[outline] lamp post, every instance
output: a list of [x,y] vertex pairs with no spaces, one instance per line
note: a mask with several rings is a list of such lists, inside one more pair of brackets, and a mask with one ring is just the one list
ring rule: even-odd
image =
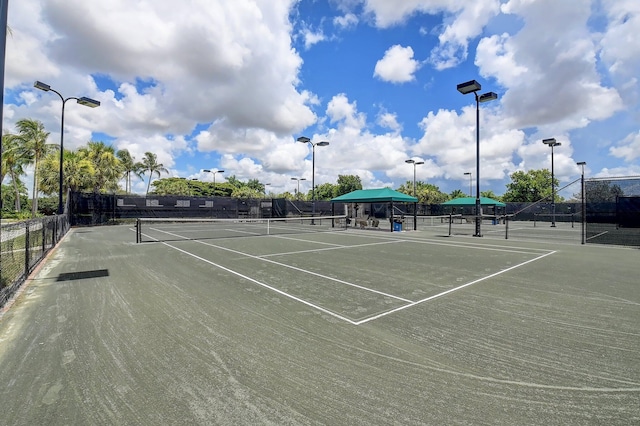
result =
[[321,141],[316,143],[312,142],[308,137],[300,136],[302,137],[297,138],[297,142],[310,144],[312,147],[312,216],[315,216],[315,146],[328,146],[329,142],[325,141]]
[[[409,164],[413,164],[413,197],[416,197],[416,166],[424,164],[424,161],[416,161],[412,159],[405,160],[405,162]],[[414,231],[417,230],[417,202],[415,202],[414,205]]]
[[475,237],[482,237],[481,230],[482,213],[480,195],[480,132],[479,128],[480,124],[479,104],[497,99],[498,95],[493,92],[488,92],[478,95],[477,93],[481,88],[481,84],[474,80],[473,80],[457,85],[457,90],[464,95],[471,93],[474,94],[476,102],[476,204],[476,212]]
[[305,178],[296,178],[292,177],[291,180],[296,180],[297,182],[297,190],[296,197],[299,201],[300,185],[300,181],[303,181],[307,179]]
[[77,100],[77,103],[89,107],[94,108],[100,106],[100,102],[96,100],[86,97],[64,97],[57,91],[53,89],[48,85],[37,80],[34,84],[34,88],[48,92],[50,91],[56,93],[62,101],[61,125],[60,136],[60,153],[59,176],[59,191],[58,210],[58,214],[62,214],[64,210],[63,207],[63,164],[64,142],[64,114],[66,102],[70,100]]
[[203,172],[210,173],[212,173],[213,177],[213,196],[215,196],[216,181],[215,176],[218,173],[224,173],[224,170],[214,170],[204,169]]
[[469,197],[473,196],[472,195],[472,173],[470,172],[464,172],[464,175],[468,175],[469,177]]
[[414,170],[413,177],[413,196],[416,197],[416,166],[424,164],[424,161],[416,161],[412,159],[408,159],[410,160],[405,160],[405,163],[412,164],[413,164],[413,172]]
[[581,166],[581,244],[585,244],[586,242],[585,228],[586,220],[586,205],[585,188],[584,171],[584,167],[587,163],[583,161],[584,162],[577,162],[577,166]]
[[542,140],[542,142],[547,145],[551,147],[551,178],[552,200],[551,204],[552,210],[552,222],[551,227],[556,227],[555,218],[555,213],[556,209],[555,202],[555,196],[554,161],[554,147],[562,145],[558,142],[557,142],[555,138],[550,138]]

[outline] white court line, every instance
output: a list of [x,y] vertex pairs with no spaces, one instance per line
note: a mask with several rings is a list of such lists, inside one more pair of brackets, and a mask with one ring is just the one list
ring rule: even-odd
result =
[[297,297],[252,278],[218,264],[172,245],[165,242],[163,244],[176,250],[221,269],[232,274],[236,275],[253,283],[266,288],[296,301],[328,314],[352,324],[356,324],[353,320],[349,319],[327,309],[309,302],[303,299]]
[[[459,248],[481,250],[506,252],[511,253],[528,254],[532,255],[537,254],[532,252],[549,252],[549,249],[526,248],[522,248],[499,245],[494,245],[486,246],[488,245],[466,242],[450,243],[446,242],[432,241],[416,238],[406,238],[400,239],[391,237],[375,236],[378,238],[395,241],[399,241],[412,242],[421,244],[445,246]],[[354,236],[363,237],[369,237],[371,236],[357,234],[353,234]]]
[[432,300],[467,287],[512,270],[519,267],[538,260],[557,252],[553,251],[537,257],[489,275],[462,285],[440,293],[412,303],[377,315],[360,321],[354,322],[355,325],[360,325],[365,323],[385,316],[416,305],[428,301]]
[[[402,240],[396,240],[394,241],[387,241],[374,243],[370,243],[355,245],[335,245],[338,247],[333,247],[318,249],[312,249],[304,250],[289,252],[276,253],[264,255],[256,256],[262,258],[287,255],[307,253],[308,252],[314,252],[334,250],[341,249],[348,249],[362,247],[370,246],[391,244],[407,242]],[[307,240],[301,240],[291,239],[297,241],[312,242]]]
[[595,235],[588,238],[586,239],[589,240],[595,238],[596,238],[603,235],[608,233],[610,231],[605,231]]
[[[446,295],[512,270],[556,253],[556,251],[551,251],[529,260],[481,278],[423,299],[416,301],[412,301],[364,287],[295,267],[244,253],[234,250],[195,240],[197,242],[209,246],[236,253],[245,256],[261,260],[309,274],[336,281],[344,284],[392,298],[408,302],[408,304],[359,321],[355,321],[297,297],[225,267],[167,243],[161,242],[165,245],[200,260],[259,285],[272,290],[284,296],[292,299],[319,310],[354,325],[361,325],[405,309]],[[480,247],[472,247],[453,245],[457,247],[468,248],[482,248]],[[170,234],[188,240],[188,238],[175,234],[169,233]],[[409,240],[402,240],[394,239],[394,241],[400,242]]]
[[[201,244],[227,251],[247,257],[263,261],[311,275],[359,289],[409,303],[413,303],[413,301],[379,291],[362,286],[342,280],[310,271],[290,265],[242,252],[202,241],[188,239],[179,235],[164,231],[165,233],[185,239],[185,240],[194,241]],[[225,270],[232,271],[227,269]]]

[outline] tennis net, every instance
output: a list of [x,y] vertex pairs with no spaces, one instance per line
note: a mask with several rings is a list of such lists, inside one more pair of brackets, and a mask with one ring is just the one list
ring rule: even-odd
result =
[[274,218],[249,218],[227,219],[205,218],[138,218],[136,222],[136,243],[147,242],[214,239],[224,238],[295,234],[340,231],[345,230],[347,225],[346,216],[319,216],[317,217]]

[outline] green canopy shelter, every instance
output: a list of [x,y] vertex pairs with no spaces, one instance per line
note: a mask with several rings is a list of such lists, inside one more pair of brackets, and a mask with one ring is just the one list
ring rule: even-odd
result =
[[[459,197],[461,198],[456,198],[440,204],[446,206],[475,206],[476,202],[476,197]],[[480,197],[480,201],[481,205],[504,207],[506,206],[506,204],[496,200],[490,198],[484,197]]]
[[332,203],[382,203],[387,202],[391,203],[391,213],[390,228],[392,232],[394,220],[393,215],[393,202],[408,203],[417,203],[418,199],[398,191],[393,190],[389,188],[378,188],[380,189],[356,190],[332,199],[331,200]]

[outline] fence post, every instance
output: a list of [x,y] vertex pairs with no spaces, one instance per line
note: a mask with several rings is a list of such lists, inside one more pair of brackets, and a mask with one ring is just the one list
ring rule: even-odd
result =
[[509,216],[505,214],[505,239],[508,239],[508,235],[509,221]]
[[29,269],[30,259],[29,260],[30,252],[30,243],[29,226],[29,222],[25,220],[25,273],[25,277],[27,277],[29,273]]

